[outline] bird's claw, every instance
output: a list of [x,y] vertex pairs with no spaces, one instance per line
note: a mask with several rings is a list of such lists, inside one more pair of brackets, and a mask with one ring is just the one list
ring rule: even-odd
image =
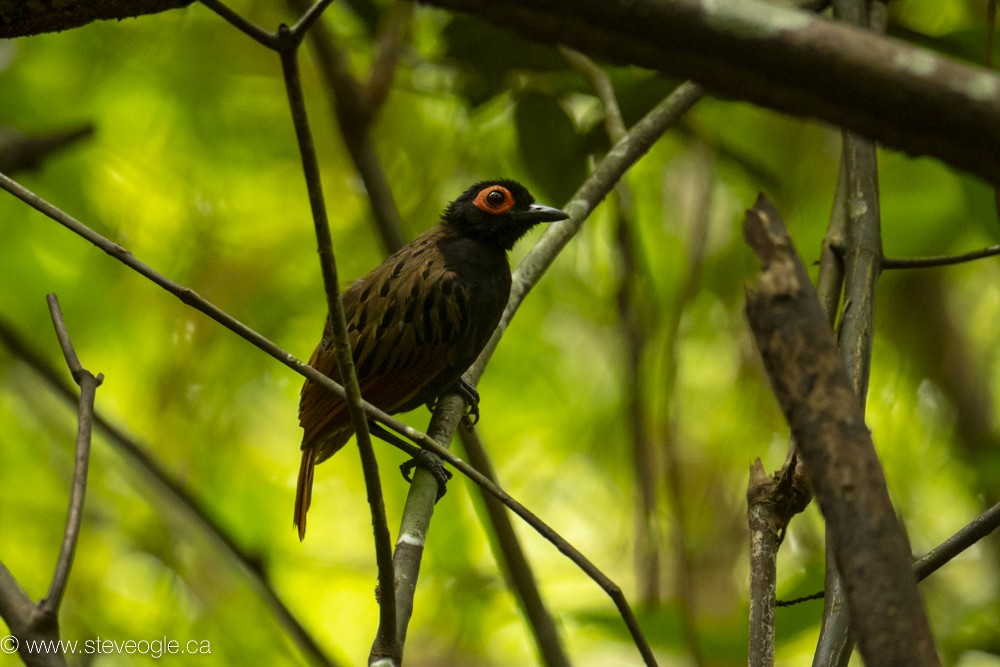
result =
[[468,405],[467,415],[468,415],[470,422],[473,426],[478,423],[480,417],[479,404],[480,399],[479,394],[475,387],[463,379],[460,379],[455,387],[455,391],[464,398]]
[[447,490],[447,483],[452,477],[452,473],[446,469],[438,456],[427,450],[421,449],[415,453],[413,458],[400,465],[400,470],[406,480],[412,483],[411,473],[415,467],[423,468],[432,474],[437,482],[438,488],[435,502],[439,501],[445,494]]

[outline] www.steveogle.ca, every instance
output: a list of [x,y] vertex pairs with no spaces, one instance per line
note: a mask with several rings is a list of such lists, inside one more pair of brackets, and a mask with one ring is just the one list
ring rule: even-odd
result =
[[20,640],[11,634],[0,638],[0,653],[11,654],[19,652],[30,654],[62,653],[66,655],[89,655],[112,654],[142,655],[156,659],[166,656],[187,654],[202,655],[212,655],[210,640],[183,640],[171,639],[165,636],[161,638],[136,640],[130,639],[122,640],[104,639],[100,637],[83,640]]

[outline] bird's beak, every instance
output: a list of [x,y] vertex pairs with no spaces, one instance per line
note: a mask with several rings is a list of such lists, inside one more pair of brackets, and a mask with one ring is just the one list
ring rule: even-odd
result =
[[525,211],[519,212],[515,215],[519,221],[535,223],[552,222],[568,219],[569,215],[563,211],[552,207],[538,204],[533,204]]

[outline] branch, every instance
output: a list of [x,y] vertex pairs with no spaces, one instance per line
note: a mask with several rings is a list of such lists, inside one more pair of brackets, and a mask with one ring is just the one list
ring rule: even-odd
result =
[[851,609],[852,630],[857,634],[864,661],[870,665],[903,666],[939,665],[925,612],[911,570],[909,545],[892,508],[881,469],[859,403],[816,294],[774,207],[762,196],[745,218],[746,239],[765,266],[755,290],[747,292],[746,313],[772,386],[794,436],[808,477],[832,534],[837,566],[845,585]]
[[[842,310],[838,333],[839,347],[863,415],[867,396],[873,343],[876,286],[881,269],[882,247],[877,158],[875,143],[850,131],[842,130],[842,165],[838,185],[838,194],[845,208],[840,221],[844,226],[841,259],[843,263],[843,300],[851,306]],[[828,523],[826,529],[826,589],[832,593],[825,598],[823,617],[814,664],[847,667],[854,641],[849,636],[850,610],[844,599],[843,583],[834,558],[835,545],[830,542],[837,539]],[[885,31],[887,14],[875,12],[882,3],[862,0],[833,0],[834,16],[846,23],[861,27],[870,27],[880,33]],[[869,5],[874,15],[869,17]]]
[[472,385],[477,383],[511,320],[527,294],[577,232],[593,210],[613,188],[627,170],[646,153],[659,138],[704,95],[703,89],[695,84],[683,83],[634,125],[625,136],[612,147],[583,184],[563,208],[571,217],[567,220],[550,224],[542,236],[513,272],[511,295],[498,327],[481,354],[465,376]]
[[45,2],[26,2],[22,0],[0,0],[0,38],[8,38],[61,31],[79,27],[96,20],[125,19],[187,6],[194,0],[49,0]]
[[[282,26],[279,30],[279,52],[293,122],[300,152],[311,207],[328,310],[328,323],[333,335],[333,345],[340,376],[345,390],[347,408],[354,426],[371,515],[380,591],[392,591],[395,586],[395,575],[392,559],[392,546],[377,463],[369,432],[368,421],[354,365],[353,353],[347,329],[346,316],[340,292],[335,258],[323,194],[320,170],[308,120],[297,63],[298,49],[305,31],[319,16],[328,1],[318,0],[302,17],[292,30]],[[379,600],[380,624],[388,628],[382,643],[374,650],[397,664],[401,657],[401,647],[395,640],[395,597],[384,593]]]
[[[495,538],[492,542],[499,565],[506,575],[508,586],[514,591],[520,607],[526,618],[542,663],[547,667],[568,667],[570,663],[561,642],[557,627],[547,609],[538,587],[532,568],[521,546],[509,516],[503,505],[494,498],[480,490],[480,495]],[[485,476],[496,483],[496,475],[478,432],[464,421],[458,428],[460,437],[470,463]]]
[[[330,106],[334,110],[340,134],[362,181],[372,207],[373,219],[385,250],[390,253],[405,245],[402,221],[387,177],[370,138],[369,130],[379,109],[385,100],[412,17],[412,2],[396,2],[388,12],[378,39],[379,54],[371,68],[368,82],[363,85],[350,72],[345,54],[337,47],[332,34],[322,22],[317,22],[309,33],[310,45],[330,97]],[[306,3],[302,0],[290,0],[292,6],[299,7]]]
[[35,606],[17,583],[12,574],[0,563],[0,612],[11,631],[0,648],[5,653],[19,652],[25,664],[33,666],[66,665],[61,649],[38,652],[29,650],[28,643],[40,640],[55,642],[59,640],[58,614],[70,573],[82,523],[91,443],[94,403],[97,388],[103,381],[102,373],[95,376],[83,367],[74,349],[56,295],[48,294],[47,300],[58,340],[68,367],[80,390],[78,405],[78,422],[73,479],[62,544],[48,594]]
[[[232,536],[188,490],[147,453],[150,448],[137,443],[134,438],[113,424],[99,412],[95,411],[94,424],[114,450],[157,486],[159,490],[210,537],[215,539],[223,552],[235,561],[302,653],[312,664],[328,667],[335,667],[335,663],[323,653],[317,643],[279,597],[269,582],[259,559],[239,545]],[[52,365],[28,344],[23,336],[18,335],[10,324],[0,318],[0,342],[38,374],[54,393],[69,403],[76,403],[75,392]],[[3,601],[4,593],[0,585],[0,605]],[[4,610],[0,607],[0,616],[6,617]]]
[[932,155],[991,184],[1000,182],[1000,77],[984,68],[962,64],[922,48],[765,1],[711,2],[704,0],[675,0],[655,3],[620,0],[553,0],[543,3],[526,0],[421,0],[428,4],[473,13],[492,23],[546,42],[557,42],[616,63],[636,65],[700,83],[723,97],[744,99],[775,110],[818,119],[851,130],[912,155]]
[[254,24],[227,6],[219,0],[201,0],[201,3],[213,11],[236,28],[268,49],[274,50],[278,48],[278,36],[273,34]]
[[[920,558],[913,562],[913,570],[918,581],[922,581],[956,557],[961,553],[992,533],[1000,526],[1000,503],[993,506],[939,545]],[[783,602],[777,602],[777,606],[790,606],[799,602],[816,599],[822,599],[825,594],[823,590],[808,596]]]
[[[564,209],[571,215],[569,220],[553,223],[513,273],[511,296],[501,320],[484,350],[462,378],[472,386],[476,385],[511,319],[527,293],[582,225],[587,216],[615,185],[628,168],[643,155],[668,128],[702,96],[701,88],[691,84],[683,84],[637,123],[608,153]],[[450,463],[521,517],[574,562],[612,598],[647,664],[655,664],[655,659],[628,603],[618,586],[558,534],[468,464],[455,457],[438,443],[449,441],[465,410],[465,400],[457,393],[439,397],[432,426],[441,420],[440,437],[429,442],[413,440]],[[412,517],[405,509],[396,550],[403,544],[422,546],[434,504],[414,500]],[[436,491],[436,481],[424,471],[416,469],[409,493],[423,498]],[[408,558],[406,575],[399,573],[400,581],[406,579],[414,588],[419,566],[419,558]],[[411,598],[396,600],[402,610],[412,603],[412,592],[400,586],[396,593]],[[398,629],[401,637],[405,637],[405,622]],[[397,573],[402,568],[397,557]],[[409,618],[401,612],[400,619]]]
[[914,562],[913,569],[919,581],[924,579],[955,557],[1000,527],[1000,504],[999,502],[971,522],[941,544]]
[[882,257],[881,266],[882,270],[899,269],[907,269],[930,268],[952,265],[1000,255],[1000,245],[997,245],[953,256],[937,256],[918,258],[894,258]]
[[749,667],[774,667],[776,563],[783,527],[776,524],[772,510],[776,504],[771,498],[775,482],[766,472],[759,457],[751,466],[747,493],[750,557],[749,628],[749,650],[748,661]]
[[91,443],[94,403],[97,388],[103,381],[102,373],[95,376],[81,365],[74,349],[55,294],[48,294],[47,300],[59,343],[73,378],[80,388],[78,415],[78,429],[74,470],[70,501],[63,541],[49,593],[39,604],[39,612],[48,616],[55,622],[66,586],[81,528]]

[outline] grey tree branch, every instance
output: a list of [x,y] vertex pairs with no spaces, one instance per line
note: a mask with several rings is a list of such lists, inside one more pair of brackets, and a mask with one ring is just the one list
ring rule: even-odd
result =
[[[234,560],[277,620],[283,626],[293,642],[310,663],[324,667],[335,667],[336,663],[324,653],[315,640],[284,603],[270,584],[258,558],[239,545],[223,525],[179,482],[148,453],[150,448],[139,443],[130,435],[95,410],[93,423],[106,442],[160,491],[162,495],[176,506],[210,537],[214,538],[225,555]],[[74,390],[54,367],[28,343],[23,335],[19,335],[11,324],[0,318],[0,343],[41,377],[53,392],[68,403],[76,403]],[[0,605],[5,594],[0,590]]]
[[[874,337],[874,321],[877,280],[881,272],[882,244],[876,143],[845,129],[842,133],[842,167],[838,189],[843,188],[843,220],[844,228],[841,258],[843,262],[843,298],[845,303],[838,329],[838,343],[863,414],[865,410]],[[828,522],[826,529],[826,591],[823,618],[813,663],[814,667],[847,667],[854,641],[850,635],[851,615],[843,582],[834,557],[836,547],[832,542],[838,538]],[[881,2],[868,3],[864,0],[833,0],[834,16],[844,22],[880,33],[885,31],[887,14],[878,11]],[[868,7],[873,9],[871,18]]]
[[[389,91],[409,29],[412,18],[413,4],[405,0],[397,0],[388,11],[378,39],[378,54],[371,68],[368,80],[363,84],[354,77],[347,66],[347,56],[338,48],[330,30],[321,21],[312,27],[308,38],[320,72],[323,77],[342,139],[365,187],[372,208],[373,220],[387,254],[405,245],[401,219],[388,179],[370,138],[370,128]],[[302,0],[291,0],[293,6],[300,7],[307,3]]]
[[488,21],[542,41],[561,43],[596,57],[653,69],[671,76],[689,78],[723,96],[743,99],[783,112],[815,118],[850,130],[912,155],[932,155],[991,184],[1000,182],[1000,77],[984,68],[967,65],[910,44],[814,16],[809,12],[759,0],[720,2],[705,0],[674,0],[654,3],[623,0],[554,0],[542,3],[525,0],[421,0],[428,4],[476,14]]
[[813,490],[834,537],[832,544],[851,608],[852,625],[866,664],[892,666],[940,665],[912,571],[909,544],[895,516],[875,450],[858,399],[815,292],[774,207],[762,196],[746,216],[745,229],[746,239],[765,266],[754,290],[748,292],[746,309],[748,320],[773,388],[792,431]]
[[[330,0],[319,0],[306,10],[293,28],[280,27],[278,33],[278,48],[293,122],[301,156],[319,250],[319,256],[337,364],[344,384],[346,403],[354,426],[371,515],[380,591],[392,590],[395,585],[395,573],[392,561],[392,549],[378,467],[368,428],[368,420],[354,366],[353,354],[347,330],[346,317],[340,292],[335,258],[323,194],[319,166],[308,120],[297,63],[298,49],[308,28],[315,23]],[[380,624],[390,629],[373,650],[373,655],[386,656],[394,666],[401,661],[401,647],[396,641],[395,625],[396,613],[394,595],[383,595],[379,600]]]
[[[571,219],[552,224],[514,271],[511,296],[500,322],[488,344],[463,379],[473,387],[477,384],[511,319],[527,293],[579,229],[589,214],[614,187],[628,168],[650,149],[654,142],[702,96],[701,88],[691,84],[683,84],[632,127],[622,139],[616,143],[564,208]],[[459,394],[449,394],[439,398],[434,420],[441,414],[441,435],[430,449],[456,467],[526,521],[576,564],[612,598],[647,664],[655,664],[655,658],[621,589],[558,534],[463,461],[459,467],[455,458],[437,442],[449,441],[465,410],[465,401]],[[404,513],[399,539],[408,534],[416,535],[415,541],[421,545],[434,506],[423,503],[423,509],[417,512],[415,502],[413,514]],[[418,468],[409,493],[427,496],[436,490],[436,481]],[[409,558],[404,566],[397,557],[397,573],[401,580],[416,582],[420,559]],[[401,594],[413,595],[401,586],[396,591]],[[397,601],[397,605],[404,608],[413,602]]]
[[[506,509],[496,499],[480,490],[480,495],[492,528],[493,541],[497,559],[506,575],[510,588],[514,591],[521,608],[527,618],[542,664],[546,667],[569,667],[570,663],[562,644],[557,627],[543,600],[531,566],[522,548]],[[470,464],[491,480],[497,482],[496,474],[477,430],[464,421],[459,426],[458,431]]]
[[[0,613],[10,629],[16,648],[25,664],[31,667],[40,666],[66,665],[62,652],[30,650],[29,644],[42,640],[56,642],[59,638],[58,613],[69,577],[82,523],[87,481],[96,390],[103,381],[102,373],[95,376],[82,366],[73,346],[56,295],[48,294],[47,301],[58,340],[71,375],[80,389],[78,404],[78,421],[73,478],[62,544],[48,594],[35,607],[7,569],[0,563]],[[5,654],[13,647],[7,643],[3,648]]]
[[103,381],[102,373],[95,376],[83,367],[73,347],[56,295],[48,294],[47,301],[61,349],[74,380],[80,388],[78,415],[78,431],[75,452],[75,461],[72,487],[63,541],[49,593],[39,604],[39,612],[56,620],[68,579],[82,523],[91,443],[94,403],[97,388]]

